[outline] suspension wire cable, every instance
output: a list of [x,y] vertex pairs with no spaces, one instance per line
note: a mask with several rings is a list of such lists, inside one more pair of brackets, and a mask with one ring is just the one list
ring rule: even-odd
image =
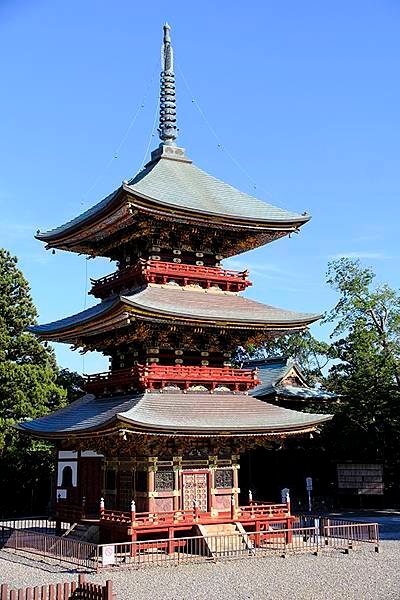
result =
[[156,127],[159,110],[159,100],[158,98],[157,102],[151,131],[146,149],[145,153],[142,160],[141,166],[141,170],[143,169],[147,158],[155,131]]
[[204,122],[215,139],[217,143],[217,145],[239,169],[251,183],[254,189],[259,189],[271,197],[271,193],[261,188],[255,181],[243,166],[232,154],[229,150],[222,142],[215,129],[209,121],[190,87],[188,82],[179,63],[176,64],[185,86],[191,98],[192,102],[196,107]]
[[96,177],[91,185],[83,195],[81,205],[85,202],[88,195],[97,185],[103,177],[115,160],[119,159],[119,153],[125,144],[133,127],[137,120],[139,115],[145,106],[154,80],[155,76],[158,71],[157,66],[159,61],[157,59],[157,62],[153,68],[151,77],[147,86],[143,97],[127,127],[120,141],[116,147],[111,158],[106,162],[103,168]]
[[[89,258],[91,257],[84,257],[85,268],[84,283],[84,293],[83,310],[85,310],[87,306],[88,286],[88,266]],[[86,372],[85,371],[85,354],[83,354],[82,357],[82,373]]]

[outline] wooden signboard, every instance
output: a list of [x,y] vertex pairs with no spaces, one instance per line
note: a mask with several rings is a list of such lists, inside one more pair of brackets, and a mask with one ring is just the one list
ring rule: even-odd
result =
[[350,493],[361,495],[383,495],[384,491],[383,474],[383,467],[381,464],[367,463],[343,463],[337,465],[337,469],[338,487],[340,491]]

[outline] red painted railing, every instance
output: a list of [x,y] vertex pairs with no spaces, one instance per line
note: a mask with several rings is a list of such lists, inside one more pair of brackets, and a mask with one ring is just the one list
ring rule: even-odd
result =
[[108,296],[112,293],[119,293],[122,289],[131,287],[139,282],[143,282],[164,284],[173,281],[181,285],[186,285],[196,283],[207,289],[215,284],[225,291],[241,291],[252,284],[248,279],[248,271],[238,271],[225,269],[218,267],[211,267],[151,260],[144,260],[140,259],[135,265],[127,267],[96,280],[91,279],[92,284],[91,294],[97,297],[103,298]]
[[231,521],[240,520],[241,522],[253,521],[278,520],[291,518],[289,503],[278,504],[270,503],[264,504],[254,504],[250,506],[241,506],[234,509],[234,515],[229,511],[221,513],[217,516],[211,516],[211,513],[206,512],[202,512],[196,507],[190,510],[179,510],[168,512],[157,512],[153,513],[145,512],[138,513],[129,511],[107,510],[102,508],[100,512],[100,521],[104,523],[124,525],[135,528],[144,527],[152,527],[164,525],[200,523],[211,523],[217,521]]
[[178,365],[166,366],[156,364],[146,365],[138,365],[131,368],[91,375],[86,376],[85,389],[91,393],[98,393],[102,391],[123,391],[140,388],[151,389],[162,389],[169,384],[176,385],[185,390],[196,384],[202,384],[212,392],[219,386],[225,386],[236,391],[246,391],[256,386],[259,382],[256,369],[236,369],[229,367],[190,366]]

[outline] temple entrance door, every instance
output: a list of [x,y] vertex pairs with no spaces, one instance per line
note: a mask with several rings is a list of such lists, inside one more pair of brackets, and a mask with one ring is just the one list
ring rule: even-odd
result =
[[81,498],[85,497],[86,503],[86,515],[91,516],[98,515],[100,498],[102,494],[102,483],[101,458],[86,458],[82,457],[79,461],[78,474],[78,481]]
[[208,491],[209,476],[208,472],[200,472],[188,471],[182,473],[182,501],[184,510],[192,510],[194,505],[194,501],[197,501],[198,507],[201,512],[208,512]]

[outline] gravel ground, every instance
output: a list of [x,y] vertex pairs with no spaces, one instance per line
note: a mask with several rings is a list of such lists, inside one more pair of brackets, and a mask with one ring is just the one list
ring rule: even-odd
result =
[[[380,554],[375,554],[372,547],[353,551],[348,556],[337,551],[324,553],[316,557],[311,555],[293,555],[286,558],[275,557],[244,559],[225,562],[192,564],[164,567],[152,567],[139,570],[121,570],[112,573],[88,574],[87,580],[102,583],[108,578],[112,578],[117,600],[215,600],[250,599],[287,600],[400,600],[400,541],[382,541]],[[16,587],[64,581],[78,578],[76,572],[56,565],[51,565],[14,554],[3,549],[0,553],[0,581]]]

